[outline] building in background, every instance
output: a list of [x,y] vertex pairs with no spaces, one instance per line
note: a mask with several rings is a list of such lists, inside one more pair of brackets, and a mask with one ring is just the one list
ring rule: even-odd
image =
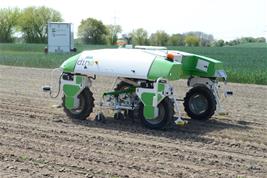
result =
[[71,23],[53,22],[49,22],[48,25],[48,52],[65,52],[76,51],[76,48],[74,48],[74,41],[73,24]]

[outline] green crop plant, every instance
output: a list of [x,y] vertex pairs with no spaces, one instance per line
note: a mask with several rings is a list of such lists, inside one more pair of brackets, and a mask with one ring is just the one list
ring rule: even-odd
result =
[[[170,49],[179,50],[202,55],[213,58],[218,59],[223,62],[226,71],[228,75],[228,81],[242,83],[267,84],[267,43],[253,43],[251,44],[246,44],[238,45],[234,47],[167,47]],[[54,68],[61,64],[65,59],[77,53],[55,54],[45,54],[44,52],[45,44],[18,44],[8,43],[6,44],[0,44],[0,64],[5,65],[20,66],[29,67],[50,68]],[[114,48],[117,46],[97,45],[75,45],[79,52],[88,49]]]

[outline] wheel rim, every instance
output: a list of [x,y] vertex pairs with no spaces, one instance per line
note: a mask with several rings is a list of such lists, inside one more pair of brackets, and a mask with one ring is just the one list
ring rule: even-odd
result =
[[153,125],[154,125],[158,124],[164,120],[165,114],[166,112],[164,106],[161,104],[158,105],[159,110],[159,114],[157,118],[151,119],[146,119],[147,122]]
[[189,101],[189,107],[192,112],[197,115],[199,115],[207,111],[208,107],[208,101],[206,97],[200,94],[196,94],[192,96]]
[[75,109],[71,109],[70,112],[73,114],[77,114],[75,115],[79,114],[84,110],[85,102],[84,98],[79,96],[79,101],[80,99],[79,103],[79,107]]

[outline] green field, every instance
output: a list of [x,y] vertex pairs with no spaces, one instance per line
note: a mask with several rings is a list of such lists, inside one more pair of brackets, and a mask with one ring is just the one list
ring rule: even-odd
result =
[[[21,66],[28,67],[49,68],[55,68],[59,66],[63,61],[72,56],[76,54],[74,53],[51,54],[45,54],[43,49],[47,46],[44,44],[10,44],[0,43],[0,64],[4,65]],[[94,45],[77,45],[76,48],[77,48],[79,52],[86,49],[100,49],[105,47],[110,48],[114,47],[112,46]]]
[[[168,49],[172,49],[184,51],[202,55],[216,59],[220,60],[224,63],[225,69],[228,75],[228,80],[232,82],[245,83],[263,84],[267,85],[267,44],[263,43],[250,44],[243,44],[232,47],[168,47]],[[54,68],[58,67],[61,63],[69,57],[75,54],[74,53],[64,54],[44,54],[43,50],[45,46],[44,44],[0,44],[0,64],[5,65],[23,66],[28,67],[50,68]],[[76,45],[78,52],[87,49],[113,48],[116,46],[88,45]]]

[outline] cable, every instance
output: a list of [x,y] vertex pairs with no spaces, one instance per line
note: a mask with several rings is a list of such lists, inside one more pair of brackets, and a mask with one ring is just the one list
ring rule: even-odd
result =
[[56,95],[54,97],[52,94],[52,90],[50,90],[50,97],[53,98],[57,98],[61,90],[61,78],[63,74],[62,72],[59,78],[58,87],[59,85],[58,90],[58,91]]

